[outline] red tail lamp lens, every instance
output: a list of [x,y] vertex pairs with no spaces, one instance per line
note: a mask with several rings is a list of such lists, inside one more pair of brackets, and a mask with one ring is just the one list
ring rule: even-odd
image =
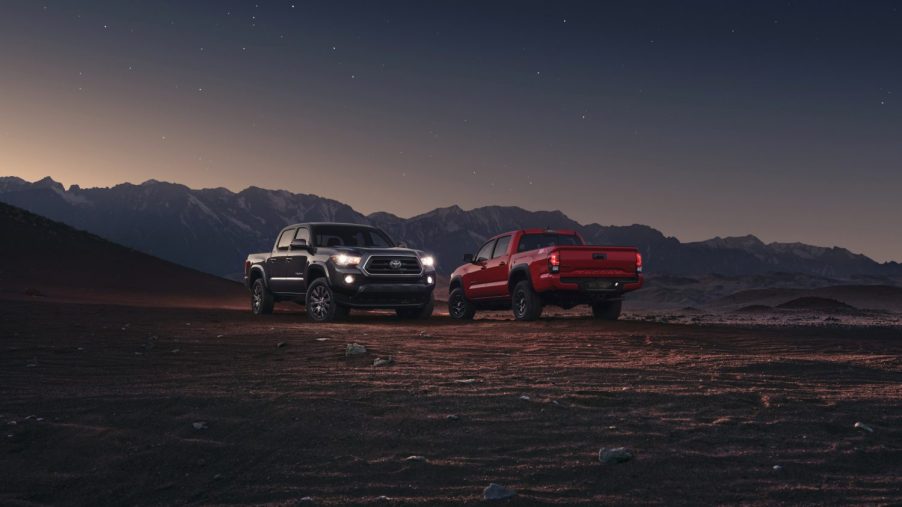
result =
[[550,254],[549,259],[549,271],[552,273],[558,273],[560,269],[560,261],[559,254],[555,252]]

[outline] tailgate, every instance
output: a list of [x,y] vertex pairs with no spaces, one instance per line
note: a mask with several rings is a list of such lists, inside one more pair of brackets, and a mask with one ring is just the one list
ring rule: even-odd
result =
[[560,272],[562,276],[579,277],[635,277],[637,272],[637,249],[626,247],[569,246],[569,247],[556,247],[560,260]]

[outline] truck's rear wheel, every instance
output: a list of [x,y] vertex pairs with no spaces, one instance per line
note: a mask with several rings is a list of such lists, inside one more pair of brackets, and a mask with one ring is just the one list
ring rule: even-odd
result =
[[349,312],[347,307],[342,306],[335,301],[334,294],[326,278],[318,278],[308,287],[306,295],[306,311],[309,319],[318,322],[328,322],[338,320],[348,315]]
[[262,278],[257,278],[252,285],[251,304],[252,312],[256,315],[270,314],[273,312],[274,304],[274,298],[272,294],[265,285]]
[[406,319],[427,319],[432,315],[434,308],[434,297],[431,293],[427,304],[420,307],[412,308],[401,308],[395,309],[398,317]]
[[540,297],[533,289],[529,281],[524,280],[516,284],[512,297],[512,302],[513,312],[516,320],[526,321],[530,321],[538,319],[542,312],[542,303]]
[[618,319],[621,313],[622,304],[622,300],[616,300],[614,301],[599,301],[592,304],[592,309],[593,315],[596,319],[613,321]]
[[459,287],[450,292],[448,303],[449,315],[456,320],[472,320],[476,312],[475,306],[467,299],[463,289]]

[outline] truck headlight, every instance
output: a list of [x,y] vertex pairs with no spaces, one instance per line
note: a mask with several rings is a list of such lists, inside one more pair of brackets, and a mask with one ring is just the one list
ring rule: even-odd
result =
[[420,258],[421,264],[425,267],[433,267],[434,265],[434,258],[431,256],[425,256]]
[[336,254],[331,256],[332,261],[339,266],[351,266],[358,265],[361,260],[361,256],[356,256],[344,254]]

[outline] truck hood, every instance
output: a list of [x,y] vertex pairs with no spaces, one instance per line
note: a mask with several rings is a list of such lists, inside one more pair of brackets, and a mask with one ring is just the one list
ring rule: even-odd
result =
[[427,255],[423,251],[406,248],[397,247],[387,248],[373,248],[351,247],[319,247],[321,248],[333,250],[338,253],[354,254],[367,256],[374,255],[398,255],[421,256]]

